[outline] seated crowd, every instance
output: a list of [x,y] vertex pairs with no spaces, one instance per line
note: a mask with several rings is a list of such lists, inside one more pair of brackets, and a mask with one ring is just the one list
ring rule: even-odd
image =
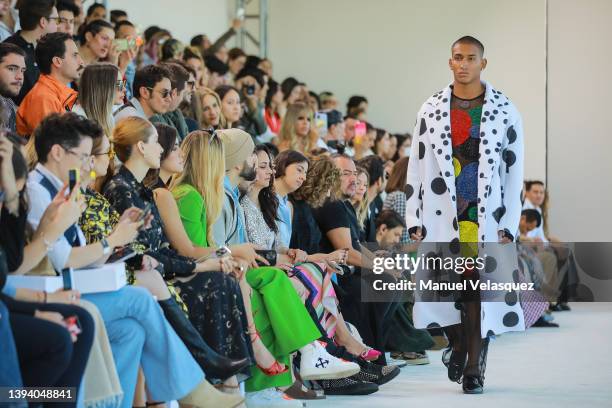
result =
[[[349,98],[344,115],[333,92],[315,93],[296,78],[274,81],[272,62],[224,45],[241,28],[239,20],[214,44],[204,35],[196,35],[188,46],[173,38],[169,31],[153,25],[141,37],[124,11],[107,9],[96,2],[83,14],[82,0],[20,0],[19,9],[3,15],[0,50],[0,208],[0,348],[3,358],[0,375],[1,386],[74,387],[77,399],[65,406],[163,406],[173,400],[190,407],[301,407],[304,399],[319,399],[329,395],[367,395],[397,376],[401,366],[429,363],[426,350],[440,350],[448,344],[441,330],[414,328],[411,299],[361,302],[362,269],[376,256],[362,244],[369,243],[382,250],[411,242],[405,227],[406,175],[411,149],[411,134],[392,134],[368,123],[368,100],[360,95]],[[559,299],[554,310],[568,310],[560,270],[570,257],[547,233],[546,191],[540,181],[527,182],[520,240],[534,244],[520,253],[524,268]],[[44,292],[15,287],[6,281],[9,275],[58,275],[72,269],[102,266],[118,252],[129,253],[125,263],[128,284],[117,291],[81,294],[75,290]],[[536,325],[552,325],[550,312],[540,311]]]

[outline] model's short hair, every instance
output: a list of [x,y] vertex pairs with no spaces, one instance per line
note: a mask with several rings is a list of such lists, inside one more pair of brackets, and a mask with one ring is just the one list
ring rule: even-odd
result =
[[158,65],[149,65],[137,71],[134,78],[133,87],[133,92],[136,97],[140,97],[140,88],[143,87],[150,88],[154,88],[156,84],[160,82],[165,78],[171,81],[172,79],[172,75],[166,67]]
[[46,117],[35,130],[33,135],[34,139],[35,150],[39,161],[44,164],[47,160],[48,155],[54,145],[59,145],[66,149],[70,149],[79,146],[83,138],[88,138],[95,139],[103,135],[103,130],[97,123],[84,117],[72,112],[68,112],[63,114],[52,114]]
[[64,58],[66,53],[66,41],[73,40],[72,36],[66,33],[58,32],[45,34],[38,42],[35,51],[36,61],[40,71],[43,74],[50,74],[51,72],[52,61],[54,57]]
[[380,212],[375,221],[376,229],[383,225],[386,225],[388,229],[392,229],[400,226],[406,229],[406,224],[404,219],[395,211],[391,209],[385,209]]
[[470,36],[463,36],[455,41],[452,45],[451,48],[451,53],[452,51],[452,47],[453,49],[456,44],[470,44],[475,46],[479,49],[481,57],[484,56],[484,46],[481,41],[480,41],[474,37]]

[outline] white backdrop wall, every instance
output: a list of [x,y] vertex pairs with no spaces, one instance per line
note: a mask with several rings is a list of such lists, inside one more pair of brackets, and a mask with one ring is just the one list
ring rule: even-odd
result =
[[[200,33],[208,35],[213,41],[228,29],[230,24],[229,7],[229,2],[225,0],[108,0],[108,10],[117,9],[125,10],[133,21],[143,32],[148,26],[156,25],[169,30],[175,38],[188,43],[193,36]],[[92,2],[88,1],[85,6],[86,9]]]
[[523,115],[526,141],[526,174],[530,177],[545,178],[545,1],[540,0],[493,1],[489,0],[441,0],[433,1],[411,0],[270,0],[269,25],[270,55],[274,64],[274,75],[279,80],[292,75],[305,82],[316,92],[331,90],[344,103],[351,94],[364,94],[370,101],[369,120],[375,125],[394,131],[412,133],[417,111],[426,98],[452,81],[448,63],[451,42],[464,35],[474,35],[484,43],[489,64],[483,76],[509,96]]
[[610,41],[612,37],[612,0],[549,0],[549,81],[548,115],[549,125],[548,156],[548,185],[551,196],[550,216],[552,233],[568,241],[611,241],[612,221],[612,122],[609,103],[612,92]]

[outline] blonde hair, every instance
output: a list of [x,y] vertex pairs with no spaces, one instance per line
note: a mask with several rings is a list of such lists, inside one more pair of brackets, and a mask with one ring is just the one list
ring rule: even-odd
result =
[[115,97],[117,79],[119,71],[118,67],[110,63],[96,63],[87,66],[84,70],[79,83],[79,101],[88,119],[95,121],[101,126],[107,136],[111,137],[114,124],[112,110]]
[[223,144],[218,136],[213,136],[205,131],[198,130],[188,134],[180,146],[184,155],[185,163],[183,172],[175,178],[170,189],[186,184],[193,186],[203,198],[206,209],[207,242],[210,246],[215,245],[213,238],[213,225],[221,214],[224,198],[224,189],[223,182],[225,174],[225,158]]
[[199,118],[197,118],[198,123],[201,128],[206,129],[211,128],[213,125],[205,123],[204,118],[203,112],[204,108],[204,98],[207,96],[212,96],[216,101],[218,105],[219,109],[219,128],[224,129],[227,127],[227,122],[222,112],[221,100],[218,94],[209,88],[204,88],[204,89],[196,91],[197,98],[200,106]]
[[[357,204],[355,209],[356,211],[357,218],[361,227],[365,227],[365,221],[367,217],[369,204],[370,204],[366,190],[363,197],[361,201]],[[366,186],[370,185],[369,184],[369,173],[365,168],[358,166],[356,170],[358,176],[362,174],[366,175]]]
[[[311,151],[316,145],[318,135],[314,127],[313,114],[311,109],[305,103],[296,103],[288,106],[287,111],[283,119],[277,142],[279,150],[295,150],[305,154]],[[311,124],[309,134],[304,137],[297,135],[295,128],[295,124],[300,116],[306,116],[310,118]]]
[[132,147],[139,142],[147,142],[149,138],[156,130],[148,120],[134,116],[120,120],[116,125],[113,132],[112,141],[116,155],[121,162],[125,163],[130,157],[132,153]]

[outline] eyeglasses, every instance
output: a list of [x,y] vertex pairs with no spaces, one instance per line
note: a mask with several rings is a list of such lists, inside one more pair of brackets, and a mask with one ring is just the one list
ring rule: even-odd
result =
[[80,153],[76,152],[71,149],[66,148],[62,146],[62,147],[66,152],[75,156],[83,163],[81,164],[86,164],[90,161],[92,156],[89,154]]
[[75,20],[76,19],[69,19],[62,17],[58,17],[58,20],[57,20],[59,24],[68,24],[70,25],[74,24]]
[[116,82],[116,89],[121,91],[125,90],[127,85],[127,81],[122,79]]
[[167,89],[159,90],[157,90],[151,87],[145,87],[148,89],[152,92],[157,92],[165,99],[170,97],[172,93],[172,91]]
[[113,148],[111,147],[108,151],[100,153],[94,153],[93,156],[108,156],[110,160],[113,160],[115,156],[115,153]]
[[45,19],[49,21],[54,20],[56,20],[56,22],[60,22],[60,17],[54,16],[56,17],[45,17]]

